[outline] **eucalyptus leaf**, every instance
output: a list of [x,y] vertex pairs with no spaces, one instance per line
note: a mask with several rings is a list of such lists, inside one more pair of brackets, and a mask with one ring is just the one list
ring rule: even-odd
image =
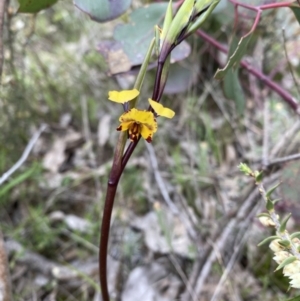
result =
[[90,18],[98,22],[106,22],[115,19],[121,15],[126,12],[126,11],[130,6],[132,0],[74,0],[74,5],[90,16]]
[[247,49],[247,47],[252,37],[252,32],[249,33],[241,38],[237,46],[237,47],[233,53],[230,57],[226,65],[223,69],[218,69],[215,75],[215,78],[218,79],[223,79],[227,72],[231,69],[237,66],[245,53]]
[[[162,23],[167,7],[167,3],[155,3],[150,5],[140,8],[129,14],[128,22],[123,24],[116,26],[114,33],[114,41],[101,41],[97,46],[98,51],[104,56],[108,64],[109,72],[111,75],[129,71],[132,67],[141,65],[148,50],[151,40],[155,35],[155,25]],[[183,60],[188,57],[191,51],[191,46],[186,42],[184,41],[174,49],[171,54],[171,63]]]
[[300,8],[299,3],[298,5],[296,1],[295,4],[291,5],[290,7],[294,14],[296,18],[300,25]]
[[154,25],[162,23],[168,4],[169,3],[155,3],[150,5],[140,8],[136,10],[129,15],[129,22],[125,24],[121,24],[116,27],[114,33],[114,39],[119,42],[132,64],[133,65],[139,65],[143,60],[149,46],[150,41],[154,36]]
[[20,5],[18,9],[18,12],[21,13],[36,13],[51,6],[57,2],[59,0],[40,0],[36,1],[32,0],[18,0],[18,1]]
[[237,70],[230,69],[226,74],[224,80],[224,93],[227,98],[234,100],[236,107],[237,111],[239,115],[243,114],[245,107],[246,100],[245,99],[244,92],[241,85],[238,74],[238,70],[236,69]]
[[[243,114],[245,108],[245,104],[246,102],[244,94],[239,78],[238,74],[239,68],[229,68],[225,74],[224,81],[224,93],[227,98],[234,100],[236,107],[237,111],[240,115]],[[230,61],[231,56],[234,52],[238,46],[238,39],[234,36],[233,36],[230,47],[229,54],[229,59]]]
[[196,81],[196,76],[195,76],[197,73],[193,67],[192,62],[187,62],[189,61],[185,60],[185,64],[178,63],[170,65],[168,78],[164,91],[164,93],[169,94],[175,94],[184,92],[190,88],[192,84]]

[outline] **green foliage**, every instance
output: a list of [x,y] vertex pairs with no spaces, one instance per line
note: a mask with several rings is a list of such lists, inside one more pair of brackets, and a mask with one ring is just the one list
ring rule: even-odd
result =
[[44,209],[42,205],[37,206],[39,207],[29,207],[28,216],[24,219],[20,221],[18,226],[13,229],[9,230],[12,237],[18,241],[21,242],[25,249],[27,248],[31,250],[36,251],[43,254],[51,257],[55,256],[53,251],[57,246],[57,239],[60,232],[59,228],[53,228],[48,217],[44,213]]
[[34,173],[38,173],[40,172],[40,168],[38,164],[33,164],[30,168],[26,169],[18,175],[16,177],[14,174],[13,178],[6,183],[4,185],[0,186],[0,205],[3,205],[3,201],[6,199],[5,196],[7,197],[11,190],[25,181],[34,175]]
[[291,213],[283,219],[280,226],[279,230],[280,232],[284,232],[286,229],[286,227],[287,223],[291,216]]
[[275,271],[281,270],[280,269],[285,267],[287,265],[292,263],[297,260],[297,258],[293,256],[286,258],[277,268]]
[[300,232],[298,231],[299,232],[295,232],[290,235],[291,239],[293,239],[297,237],[298,238],[300,238]]
[[232,69],[233,68],[237,68],[240,61],[246,52],[248,47],[248,45],[251,40],[252,36],[252,32],[250,32],[239,40],[238,44],[233,53],[230,57],[225,67],[221,69],[218,69],[215,75],[216,80],[217,79],[223,79],[228,71]]
[[240,163],[238,167],[240,171],[244,173],[245,175],[249,176],[253,174],[253,171],[249,168],[247,164],[243,163]]
[[279,183],[275,185],[266,192],[266,198],[269,199],[274,191],[278,188],[281,183],[280,181]]
[[[19,79],[4,88],[4,119],[10,119],[8,129],[3,132],[0,166],[5,170],[9,161],[13,161],[19,154],[28,139],[28,129],[42,121],[49,122],[55,128],[62,113],[67,112],[72,115],[72,129],[82,129],[82,111],[79,105],[83,95],[87,102],[90,125],[93,138],[96,134],[98,122],[104,116],[113,117],[110,127],[115,128],[117,122],[116,111],[105,102],[107,91],[111,86],[116,87],[115,83],[104,75],[104,62],[92,48],[103,36],[98,33],[112,27],[87,27],[81,18],[75,21],[70,17],[69,10],[58,10],[55,5],[52,9],[37,17],[36,30],[33,36],[24,47],[16,41],[16,66],[24,61],[24,69],[17,71]],[[174,94],[190,87],[192,96],[180,95],[167,99],[176,109],[176,121],[169,126],[159,119],[166,136],[154,140],[161,171],[166,181],[172,176],[170,187],[187,206],[187,212],[202,217],[206,216],[201,210],[211,211],[214,218],[208,228],[217,227],[219,219],[224,217],[223,206],[218,202],[223,196],[216,196],[221,188],[213,183],[222,183],[222,178],[230,172],[222,150],[228,141],[222,125],[221,129],[215,125],[218,118],[223,120],[228,110],[229,114],[243,113],[245,101],[238,75],[238,63],[249,45],[250,37],[244,37],[238,45],[233,43],[228,65],[220,72],[225,74],[224,89],[226,96],[235,100],[237,106],[230,112],[231,104],[225,103],[220,114],[211,101],[219,87],[205,95],[208,101],[202,106],[198,91],[203,88],[202,81],[210,82],[206,70],[208,66],[204,55],[200,77],[197,73],[197,88],[192,87],[193,77],[191,66],[199,64],[199,53],[188,62],[184,60],[181,65],[170,65],[169,82]],[[0,196],[16,201],[15,194],[17,194],[17,202],[25,200],[26,215],[20,220],[20,226],[12,225],[6,234],[21,242],[26,247],[50,257],[64,256],[58,246],[57,242],[63,243],[63,248],[67,248],[72,244],[76,254],[84,258],[90,254],[81,250],[92,241],[97,243],[98,235],[100,207],[96,201],[77,211],[94,224],[93,232],[87,234],[73,233],[64,229],[65,225],[61,223],[54,225],[48,216],[49,211],[61,209],[73,211],[72,194],[77,194],[72,190],[76,185],[79,191],[84,187],[85,193],[91,196],[94,192],[92,185],[100,179],[74,181],[74,178],[68,175],[61,181],[61,186],[50,191],[42,190],[46,197],[39,192],[39,184],[45,175],[39,171],[39,179],[34,179],[37,173],[33,169],[32,165],[26,165],[8,183],[0,188]],[[143,63],[143,57],[153,35],[153,25],[160,24],[166,7],[166,3],[156,3],[136,10],[128,16],[128,24],[119,25],[115,30],[115,36],[130,62],[130,68]],[[138,215],[146,214],[150,209],[148,193],[157,189],[142,145],[138,150],[139,159],[144,160],[140,167],[129,168],[122,178],[117,204],[121,213],[125,206]],[[121,2],[118,13],[108,4],[112,1],[91,1],[75,0],[76,5],[98,21],[105,21],[125,11],[129,0]],[[231,114],[225,129],[232,127],[242,142],[234,156],[248,158],[249,145],[244,140],[241,124],[234,124]],[[101,145],[101,152],[96,151],[97,163],[107,162],[111,158],[112,146],[110,141],[105,145]],[[257,185],[262,183],[262,173],[254,172],[245,164],[240,164],[241,171],[254,178]],[[124,243],[122,254],[129,258],[137,247],[137,242]],[[268,286],[273,282],[268,259],[267,264],[260,272],[265,279]],[[170,229],[166,229],[164,216],[159,210],[158,215],[160,225],[167,238],[170,234]],[[35,190],[32,199],[17,193],[25,187]],[[71,192],[66,204],[62,204],[59,194],[61,190]],[[106,178],[102,177],[98,189],[101,199],[106,183]],[[185,13],[178,23],[180,29],[191,15]],[[165,23],[163,34],[167,32],[172,21],[172,16]],[[274,209],[275,200],[268,199],[268,210]],[[240,144],[239,139],[233,139],[231,131],[228,140],[234,143]],[[87,277],[86,282],[97,290],[97,285]],[[260,244],[265,244],[278,237],[274,236],[265,239]],[[216,203],[207,204],[206,193],[209,201],[217,199]],[[194,226],[197,231],[202,226],[201,221]],[[184,143],[191,149],[182,152]],[[49,205],[49,200],[53,196],[55,204]],[[145,95],[149,95],[148,87],[144,86]],[[174,165],[167,171],[166,164],[170,163]],[[230,189],[241,189],[235,183]],[[188,153],[195,145],[195,154]],[[253,146],[255,152],[258,147],[253,140]],[[199,1],[195,4],[206,3],[211,1]],[[23,32],[17,32],[16,37],[22,36]],[[156,42],[158,45],[159,35],[157,30]],[[45,140],[51,140],[48,132]],[[170,1],[169,16],[172,14]],[[145,194],[145,185],[149,190]],[[59,5],[66,5],[61,0]],[[222,19],[227,14],[220,14]],[[79,300],[84,298],[73,296]],[[125,85],[132,84],[129,80]]]
[[182,4],[178,10],[170,25],[165,38],[164,43],[168,44],[169,46],[176,43],[178,37],[181,33],[183,29],[187,27],[189,22],[191,19],[194,8],[195,1],[193,0],[187,0],[182,3]]
[[33,0],[18,0],[18,1],[20,5],[18,11],[20,13],[36,13],[42,10],[50,7],[55,4],[58,0],[37,0],[39,1]]
[[93,1],[95,0],[74,0],[74,3],[77,7],[90,16],[90,18],[96,21],[101,22],[106,22],[110,20],[114,19],[118,17],[122,14],[128,9],[130,5],[132,0],[120,0],[116,1],[104,0]]
[[217,5],[219,4],[220,0],[198,0],[195,4],[194,13],[197,17],[198,14],[198,16],[194,22],[195,23],[192,23],[188,29],[188,34],[194,33],[197,29],[199,29],[206,20],[210,15],[211,13],[215,13],[217,11],[214,11]]
[[279,238],[277,237],[279,236],[271,236],[266,238],[258,244],[259,247],[265,244],[268,244],[272,241]]
[[[237,110],[237,111],[240,115],[244,112],[245,104],[245,98],[243,90],[240,82],[239,75],[239,66],[236,66],[236,68],[230,68],[227,72],[224,77],[224,93],[227,98],[231,99],[235,102]],[[228,58],[229,60],[235,50],[238,46],[238,41],[237,36],[233,35],[228,54]]]
[[295,0],[295,3],[291,4],[290,7],[294,14],[296,18],[300,25],[300,11],[299,2],[298,4]]
[[114,39],[119,42],[123,50],[130,61],[131,65],[139,65],[142,63],[149,46],[150,42],[154,35],[154,25],[159,24],[162,19],[167,7],[167,3],[155,3],[148,6],[137,9],[131,13],[128,17],[128,23],[117,26],[114,31]]
[[[263,178],[263,171],[259,172],[257,172],[259,171],[255,172],[255,182],[257,183],[261,183]],[[273,202],[275,202],[274,200]]]

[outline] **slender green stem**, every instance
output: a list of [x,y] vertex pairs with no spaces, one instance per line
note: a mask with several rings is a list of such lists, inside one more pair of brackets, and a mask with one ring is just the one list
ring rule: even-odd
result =
[[[145,77],[146,73],[151,57],[155,43],[155,38],[153,38],[150,43],[150,45],[147,52],[144,60],[142,64],[138,75],[135,82],[134,87],[136,89],[140,91]],[[138,100],[138,97],[129,103],[130,107],[131,108],[135,107]]]

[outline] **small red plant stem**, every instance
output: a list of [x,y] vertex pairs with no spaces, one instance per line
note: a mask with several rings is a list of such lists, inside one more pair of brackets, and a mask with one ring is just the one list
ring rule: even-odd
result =
[[[254,68],[248,63],[247,62],[242,60],[241,62],[241,66],[247,70],[249,72],[255,76],[276,93],[281,96],[286,103],[298,114],[300,114],[299,105],[299,104],[294,97],[279,85],[264,74],[261,71]],[[201,37],[207,42],[212,45],[216,48],[225,53],[228,53],[228,48],[220,43],[216,40],[201,30],[197,30],[197,35]]]
[[255,6],[239,2],[240,1],[233,0],[229,0],[233,5],[242,7],[246,8],[250,10],[257,11],[271,9],[283,7],[287,7],[291,5],[294,2],[289,1],[285,2],[273,3],[266,4],[258,6]]
[[107,253],[109,236],[110,228],[111,216],[116,192],[118,183],[119,182],[108,182],[108,185],[106,195],[105,203],[103,213],[101,231],[100,245],[99,260],[99,273],[101,289],[102,297],[103,301],[109,301],[109,295],[107,281]]
[[155,79],[154,87],[152,96],[152,100],[154,100],[158,101],[157,96],[158,98],[160,87],[161,77],[164,65],[164,61],[162,61],[158,60],[157,71]]
[[[122,158],[120,157],[124,150],[120,147],[121,143],[121,138],[119,141],[115,152],[112,169],[110,174],[107,188],[105,201],[102,220],[100,241],[99,248],[99,274],[102,297],[103,301],[110,301],[107,282],[107,254],[110,228],[111,216],[115,197],[119,181],[122,174],[128,162],[140,139],[140,136],[137,141],[131,142]],[[154,88],[153,91],[152,99],[159,102],[160,98],[159,94],[160,90],[160,86],[161,76],[165,60],[161,58],[158,62]]]
[[100,232],[101,234],[99,246],[99,276],[102,295],[103,301],[109,301],[109,295],[107,281],[107,254],[109,237],[111,217],[115,197],[119,181],[123,171],[122,164],[122,156],[124,149],[126,135],[125,133],[121,133],[118,140],[115,151],[114,156],[112,168],[109,177],[106,194],[105,202],[103,212],[101,230]]

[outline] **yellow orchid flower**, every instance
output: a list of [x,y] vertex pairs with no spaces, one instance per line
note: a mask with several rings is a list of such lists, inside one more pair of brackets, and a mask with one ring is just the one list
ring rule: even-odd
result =
[[163,105],[149,98],[148,100],[151,106],[157,115],[162,116],[168,118],[173,118],[175,114],[176,113],[172,110],[163,106]]
[[109,94],[108,99],[115,102],[124,104],[125,103],[132,100],[138,96],[140,92],[136,89],[131,89],[133,90],[123,90],[119,92],[120,91],[109,91]]
[[119,120],[121,123],[117,130],[120,131],[128,131],[129,137],[131,141],[137,141],[140,136],[141,135],[149,144],[152,140],[153,135],[157,130],[157,123],[153,113],[149,111],[141,111],[134,108],[124,113],[120,116]]

